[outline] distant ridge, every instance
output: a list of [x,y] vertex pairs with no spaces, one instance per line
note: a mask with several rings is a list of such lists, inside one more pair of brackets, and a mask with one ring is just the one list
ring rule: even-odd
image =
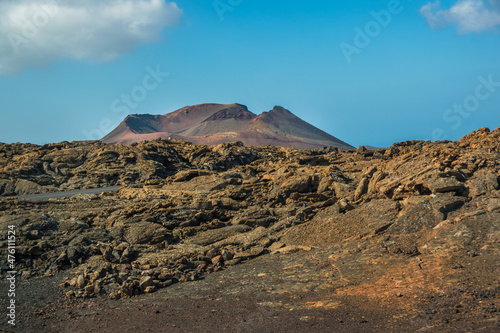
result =
[[343,149],[353,149],[354,147],[304,121],[283,107],[276,106],[270,111],[257,115],[248,110],[247,106],[236,104],[203,104],[185,107],[165,115],[130,115],[116,128],[100,141],[110,144],[130,144],[136,142],[161,138],[172,138],[181,139],[195,143],[210,145],[236,141],[241,141],[246,145],[266,145],[290,147],[301,149],[311,149],[331,146]]

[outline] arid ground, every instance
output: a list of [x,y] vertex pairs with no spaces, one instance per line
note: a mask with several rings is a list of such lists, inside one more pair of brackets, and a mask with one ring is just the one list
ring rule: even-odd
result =
[[[16,303],[15,328],[4,315],[0,326],[4,332],[422,332],[498,332],[500,308],[500,163],[500,128],[493,131],[483,128],[455,142],[435,142],[411,141],[395,144],[388,149],[344,151],[332,148],[310,150],[270,147],[247,147],[238,142],[209,147],[178,140],[157,140],[124,146],[90,142],[67,142],[42,146],[23,144],[0,144],[0,199],[1,295],[3,312],[13,298]],[[99,194],[77,194],[70,197],[37,201],[14,196],[105,187],[121,185],[119,191]],[[15,297],[8,296],[10,264],[16,266]],[[8,240],[9,230],[16,230],[15,246]],[[15,262],[9,262],[8,248],[15,248]]]

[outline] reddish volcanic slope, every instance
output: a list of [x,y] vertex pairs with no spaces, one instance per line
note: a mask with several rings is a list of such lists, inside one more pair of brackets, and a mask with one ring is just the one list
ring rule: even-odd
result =
[[241,141],[246,145],[266,145],[292,147],[303,149],[309,149],[333,146],[342,149],[353,149],[350,145],[321,130],[302,120],[284,108],[277,106],[270,111],[257,115],[249,111],[246,106],[238,104],[202,104],[186,107],[165,115],[130,115],[115,129],[101,140],[110,144],[129,144],[136,142],[161,138],[177,138],[200,144],[213,145],[228,142]]

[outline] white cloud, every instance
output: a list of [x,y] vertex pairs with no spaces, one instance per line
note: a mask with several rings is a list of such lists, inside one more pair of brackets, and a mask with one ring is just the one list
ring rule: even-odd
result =
[[131,51],[141,44],[154,42],[161,39],[161,33],[165,26],[177,24],[182,14],[176,3],[162,0],[6,0],[0,0],[0,74],[11,75],[30,67],[42,68],[58,59],[68,59],[86,61],[111,61]]
[[427,4],[421,8],[420,12],[426,19],[431,28],[441,29],[451,25],[456,25],[457,32],[461,34],[478,33],[488,31],[496,31],[498,26],[500,26],[500,0],[489,0],[487,4],[484,0],[460,0],[449,9],[441,9],[441,5],[439,1]]

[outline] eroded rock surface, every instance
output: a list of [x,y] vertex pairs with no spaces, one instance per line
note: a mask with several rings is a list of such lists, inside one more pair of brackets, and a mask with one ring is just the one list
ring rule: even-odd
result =
[[[51,192],[117,185],[124,185],[118,192],[45,201],[32,201],[6,197],[0,201],[0,247],[7,248],[7,226],[14,225],[17,231],[16,269],[24,280],[66,272],[72,275],[59,283],[68,297],[89,298],[103,296],[118,299],[160,290],[180,282],[195,281],[209,274],[261,256],[269,256],[267,261],[303,252],[305,258],[315,255],[319,263],[314,274],[304,270],[296,279],[311,282],[310,290],[332,290],[332,295],[363,295],[369,298],[415,295],[401,311],[407,311],[418,302],[433,302],[419,298],[423,292],[460,295],[470,314],[481,312],[480,294],[491,309],[484,313],[485,320],[498,320],[499,297],[500,220],[500,145],[500,130],[481,129],[455,142],[432,142],[413,141],[396,144],[388,149],[344,151],[334,149],[300,150],[271,147],[244,147],[240,142],[210,147],[173,140],[159,140],[126,146],[87,142],[62,143],[43,146],[12,144],[0,144],[0,191],[5,195]],[[3,278],[9,269],[4,256],[1,268]],[[280,286],[293,293],[293,285]]]

